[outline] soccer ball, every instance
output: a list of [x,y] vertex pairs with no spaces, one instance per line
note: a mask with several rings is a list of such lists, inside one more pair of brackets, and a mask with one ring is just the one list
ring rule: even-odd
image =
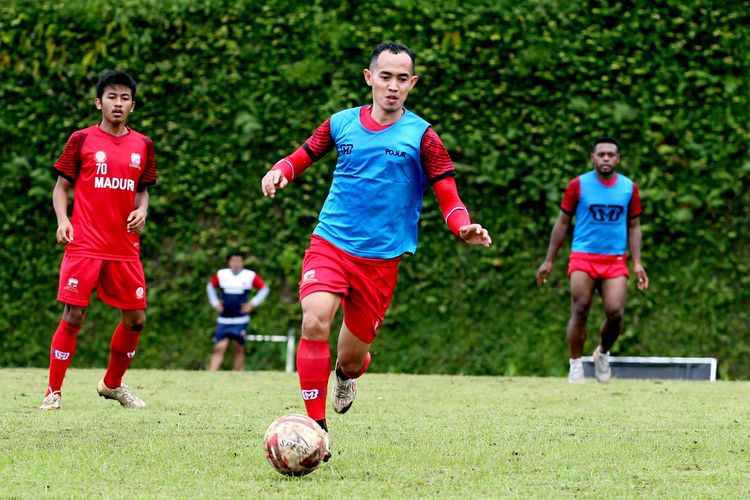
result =
[[311,473],[323,462],[327,451],[326,446],[327,437],[324,431],[316,421],[305,415],[294,414],[277,418],[267,429],[264,439],[264,447],[267,459],[273,468],[283,475],[294,476],[301,476]]

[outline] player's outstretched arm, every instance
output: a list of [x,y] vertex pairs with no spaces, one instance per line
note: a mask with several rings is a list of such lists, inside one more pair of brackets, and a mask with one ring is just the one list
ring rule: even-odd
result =
[[283,189],[292,181],[298,177],[312,164],[333,149],[334,143],[330,133],[330,117],[320,125],[306,142],[290,155],[279,161],[266,173],[261,182],[262,191],[265,196],[274,198],[278,189]]
[[539,287],[546,282],[551,273],[554,259],[563,243],[569,227],[571,218],[568,214],[561,210],[551,232],[547,253],[545,259],[538,269],[536,275],[536,282]]
[[73,227],[67,215],[68,200],[69,200],[68,194],[71,184],[67,179],[59,176],[53,191],[52,201],[54,210],[57,218],[58,224],[56,232],[56,238],[59,243],[65,245],[73,241]]
[[488,247],[492,244],[492,241],[488,231],[479,224],[472,223],[472,224],[459,227],[459,237],[467,244]]

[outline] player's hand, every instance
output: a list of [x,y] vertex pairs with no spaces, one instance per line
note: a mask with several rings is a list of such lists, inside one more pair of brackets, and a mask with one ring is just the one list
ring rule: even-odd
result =
[[132,211],[129,215],[127,219],[127,230],[129,233],[140,234],[144,228],[147,215],[146,210],[142,208],[139,208]]
[[539,287],[546,283],[548,278],[551,273],[553,265],[552,262],[545,260],[540,266],[537,271],[536,278],[536,282]]
[[634,266],[634,273],[637,279],[637,288],[640,290],[644,290],[648,289],[649,283],[649,279],[641,263],[635,263]]
[[222,313],[224,310],[223,304],[219,303],[221,304],[217,304],[214,308],[218,313]]
[[288,185],[288,181],[281,171],[277,169],[272,169],[266,173],[261,182],[262,190],[264,196],[274,198],[276,193],[276,189],[283,189]]
[[481,245],[488,248],[492,242],[487,230],[483,228],[480,224],[470,224],[465,226],[461,226],[459,229],[459,237],[466,243],[470,245]]
[[56,231],[56,238],[59,243],[65,245],[70,244],[73,240],[73,234],[74,232],[73,227],[69,219],[65,218],[64,220],[60,222]]
[[240,309],[242,313],[246,314],[250,314],[254,309],[253,304],[249,302],[245,302],[247,303],[242,304]]

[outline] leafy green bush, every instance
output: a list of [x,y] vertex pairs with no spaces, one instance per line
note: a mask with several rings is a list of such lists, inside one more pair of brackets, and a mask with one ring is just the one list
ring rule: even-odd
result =
[[[632,292],[626,313],[626,325],[615,355],[717,356],[722,377],[750,377],[748,228],[750,164],[748,122],[749,15],[742,2],[564,2],[555,0],[418,2],[410,0],[300,4],[296,2],[153,0],[42,2],[4,2],[0,8],[0,109],[3,263],[0,273],[0,366],[45,366],[50,338],[63,308],[54,301],[61,250],[55,246],[51,167],[71,131],[97,122],[93,86],[101,73],[116,66],[130,71],[141,84],[131,126],[156,140],[159,174],[141,253],[149,283],[149,323],[143,335],[138,366],[199,368],[208,357],[213,317],[204,294],[204,283],[223,262],[227,249],[241,246],[254,254],[249,264],[270,282],[273,292],[250,326],[254,332],[282,333],[300,323],[295,291],[303,252],[326,193],[336,158],[329,154],[273,201],[260,196],[259,179],[276,160],[295,149],[331,112],[370,101],[360,73],[374,45],[385,40],[400,40],[415,49],[420,82],[406,104],[433,124],[457,164],[459,190],[473,217],[489,229],[496,243],[488,250],[462,247],[445,227],[432,193],[427,192],[418,253],[403,260],[396,296],[374,351],[378,371],[561,375],[566,369],[565,327],[569,304],[564,255],[559,255],[549,288],[537,290],[533,283],[566,182],[587,169],[591,140],[604,133],[617,135],[623,143],[623,172],[640,185],[644,204],[644,263],[653,283],[648,293]],[[104,365],[117,313],[94,301],[76,353],[76,366]],[[281,368],[284,360],[277,345],[252,346],[249,366]],[[590,349],[594,345],[601,308],[596,301],[590,324]]]

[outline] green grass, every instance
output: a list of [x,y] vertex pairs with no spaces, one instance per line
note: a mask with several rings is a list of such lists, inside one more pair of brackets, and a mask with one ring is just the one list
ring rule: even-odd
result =
[[265,428],[280,414],[304,413],[295,374],[271,372],[219,373],[178,371],[130,370],[125,380],[149,405],[145,411],[126,410],[97,396],[95,387],[104,370],[71,369],[65,382],[62,411],[40,412],[46,369],[0,369],[0,497],[151,498],[313,498],[666,497],[735,498],[750,497],[750,382],[614,381],[605,387],[589,381],[583,386],[569,386],[564,378],[508,378],[369,374],[361,379],[357,401],[347,415],[330,414],[333,459],[311,475],[301,478],[285,478],[270,468],[261,450]]

